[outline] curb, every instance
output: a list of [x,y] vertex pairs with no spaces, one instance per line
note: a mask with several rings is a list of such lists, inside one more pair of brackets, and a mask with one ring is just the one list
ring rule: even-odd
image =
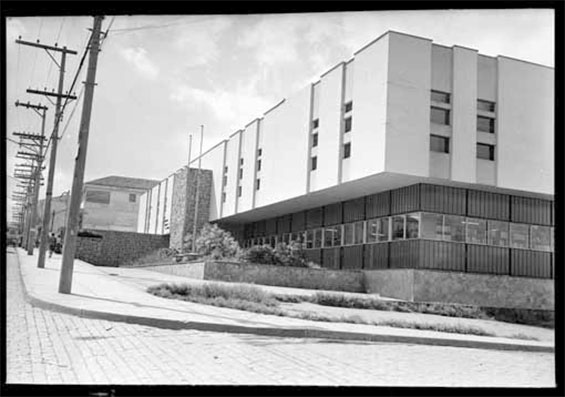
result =
[[235,325],[163,319],[121,314],[76,308],[47,301],[36,297],[29,293],[22,274],[19,254],[17,254],[19,268],[20,282],[22,283],[25,300],[33,306],[42,309],[87,318],[148,326],[157,328],[177,330],[188,329],[202,331],[245,334],[276,337],[334,339],[352,341],[363,341],[388,343],[421,344],[439,346],[496,350],[554,353],[555,349],[551,346],[529,345],[484,341],[395,335],[387,335],[357,332],[322,330],[306,328],[259,328]]

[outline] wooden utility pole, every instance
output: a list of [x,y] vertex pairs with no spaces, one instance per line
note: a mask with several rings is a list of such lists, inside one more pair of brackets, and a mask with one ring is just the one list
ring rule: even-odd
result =
[[33,142],[29,146],[33,146],[38,147],[39,153],[34,170],[34,177],[33,194],[31,204],[30,224],[28,228],[27,247],[27,251],[28,255],[33,255],[34,247],[34,239],[30,238],[32,229],[34,229],[34,235],[37,239],[38,230],[37,229],[37,208],[41,179],[41,172],[43,168],[44,155],[45,127],[47,107],[40,104],[36,105],[28,103],[20,103],[18,100],[14,105],[34,110],[42,119],[41,131],[41,135],[25,134],[20,134],[14,133],[14,135],[19,135],[21,139],[27,139]]
[[[200,148],[198,163],[197,182],[196,184],[195,201],[193,224],[192,252],[194,253],[196,248],[196,238],[197,224],[198,216],[199,194],[200,177],[201,169],[201,162],[203,143],[203,132],[205,126],[201,125]],[[187,184],[188,182],[188,175],[187,177]]]
[[[45,264],[45,257],[48,241],[48,232],[51,209],[51,202],[57,150],[58,134],[59,125],[62,118],[61,98],[76,99],[76,96],[63,94],[63,89],[66,58],[67,54],[77,55],[76,51],[70,50],[65,47],[61,48],[33,42],[29,42],[18,39],[16,43],[33,47],[44,49],[54,62],[59,68],[59,76],[58,89],[57,93],[38,90],[28,89],[27,93],[39,94],[56,97],[56,102],[54,122],[54,127],[51,136],[51,145],[50,160],[43,215],[38,264],[38,268],[44,268]],[[51,54],[50,51],[61,52],[61,63],[59,64]]]
[[63,248],[63,256],[59,284],[59,293],[71,294],[72,280],[77,233],[85,167],[90,123],[97,65],[100,44],[101,26],[104,16],[95,16],[89,51],[89,60],[85,85],[84,101],[82,110],[79,134],[79,143],[78,154],[76,158],[73,181],[67,216]]

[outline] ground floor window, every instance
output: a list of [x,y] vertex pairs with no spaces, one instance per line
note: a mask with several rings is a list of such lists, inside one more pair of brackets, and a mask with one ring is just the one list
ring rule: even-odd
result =
[[397,240],[406,238],[405,237],[405,216],[401,215],[399,216],[393,216],[392,219],[392,240]]
[[510,223],[510,246],[513,248],[522,248],[527,249],[529,246],[528,242],[529,238],[529,231],[528,225],[520,224],[516,224]]
[[479,244],[487,244],[487,221],[475,218],[466,218],[466,242],[470,243]]
[[342,244],[342,225],[337,225],[333,226],[324,228],[324,247],[328,247],[341,246]]
[[490,245],[507,247],[509,243],[508,226],[508,222],[498,221],[487,221],[488,231],[488,244]]
[[464,242],[465,240],[465,218],[461,216],[455,216],[445,215],[444,218],[444,229],[443,227],[445,241]]
[[532,225],[530,231],[531,248],[536,250],[549,251],[551,250],[551,235],[549,227]]

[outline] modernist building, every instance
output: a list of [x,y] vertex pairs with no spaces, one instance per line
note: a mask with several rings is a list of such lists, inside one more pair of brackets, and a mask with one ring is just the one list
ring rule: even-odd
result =
[[[333,269],[429,269],[467,273],[484,273],[539,278],[553,278],[554,172],[554,72],[552,68],[502,56],[490,57],[466,47],[438,45],[425,38],[389,31],[356,52],[353,58],[328,70],[316,81],[283,101],[191,162],[191,176],[199,161],[211,176],[207,198],[201,200],[208,220],[231,230],[244,246],[294,240],[304,241],[310,260]],[[162,182],[161,194],[151,194],[153,207],[147,207],[148,195],[141,196],[139,232],[168,233],[162,219],[174,217],[174,192],[193,191],[196,184],[186,181],[186,168]]]
[[83,197],[81,205],[82,217],[81,224],[81,228],[90,229],[124,231],[136,232],[137,230],[140,197],[158,183],[158,181],[145,179],[116,176],[109,176],[85,183],[83,189]]

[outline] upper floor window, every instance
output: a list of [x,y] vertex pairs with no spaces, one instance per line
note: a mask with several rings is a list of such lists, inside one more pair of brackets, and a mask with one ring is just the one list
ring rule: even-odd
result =
[[242,193],[242,186],[238,186],[237,192],[237,196],[240,197],[241,197]]
[[345,127],[344,129],[345,133],[351,131],[352,127],[352,117],[347,117],[345,120]]
[[224,173],[227,173],[228,171],[228,166],[225,166],[224,169]]
[[256,179],[256,190],[260,190],[260,179],[258,179],[260,178]]
[[347,102],[344,106],[344,110],[346,114],[347,113],[351,111],[352,109],[352,101]]
[[129,202],[136,202],[136,196],[137,198],[136,194],[129,194]]
[[436,102],[448,104],[450,103],[450,95],[451,94],[438,91],[431,91],[431,101]]
[[240,158],[240,165],[243,165],[244,163],[244,159],[242,158]]
[[479,143],[478,145],[477,143],[477,158],[482,159],[494,161],[495,157],[494,153],[495,149],[494,145],[483,144]]
[[226,200],[226,194],[224,191],[222,194],[222,202],[223,204]]
[[484,132],[493,133],[495,132],[495,119],[490,117],[478,116],[477,119],[477,130],[480,131]]
[[226,186],[227,184],[227,175],[224,175],[223,180],[223,185]]
[[259,148],[257,151],[257,155],[258,157],[262,155],[262,148]]
[[318,143],[318,133],[314,133],[316,134],[313,134],[312,139],[312,147],[317,147]]
[[346,159],[350,157],[351,155],[351,143],[349,142],[347,143],[345,143],[343,147],[344,149],[343,154],[343,158]]
[[430,150],[436,152],[445,153],[449,153],[449,138],[441,136],[434,135],[430,135]]
[[239,171],[239,179],[242,179],[243,177],[243,168],[240,168]]
[[260,158],[258,161],[257,159],[257,171],[260,171],[261,169],[261,164],[262,162]]
[[312,121],[312,129],[314,129],[318,128],[319,124],[319,119],[316,119]]
[[317,156],[313,156],[311,159],[311,170],[313,171],[317,169]]
[[482,100],[477,100],[477,109],[480,110],[484,111],[493,112],[495,111],[495,103],[490,101]]
[[109,204],[110,202],[110,192],[106,191],[92,190],[87,190],[86,195],[86,201],[88,202],[104,204]]
[[440,108],[432,107],[431,108],[430,118],[432,123],[444,125],[450,125],[450,119],[449,110]]

